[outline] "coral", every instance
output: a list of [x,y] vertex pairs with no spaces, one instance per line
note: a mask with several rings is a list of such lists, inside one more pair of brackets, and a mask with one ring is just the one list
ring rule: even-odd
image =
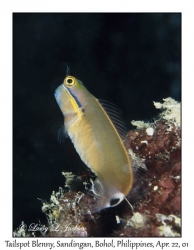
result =
[[68,192],[64,195],[59,189],[59,192],[55,194],[51,195],[50,203],[44,204],[43,205],[42,210],[46,213],[48,220],[49,232],[46,236],[70,237],[77,236],[83,237],[81,236],[87,236],[87,232],[82,222],[84,216],[80,213],[80,209],[77,205],[84,194],[80,192]]
[[[165,110],[160,114],[160,118],[153,123],[146,124],[137,122],[132,124],[137,125],[137,129],[129,132],[125,141],[126,147],[136,155],[143,159],[148,171],[139,179],[143,179],[142,189],[143,187],[145,190],[144,194],[145,198],[140,202],[137,202],[134,206],[134,215],[139,213],[138,218],[142,218],[143,223],[141,227],[134,227],[131,221],[133,217],[125,215],[127,220],[124,224],[124,227],[117,233],[113,235],[118,236],[180,236],[181,232],[180,218],[181,212],[180,200],[181,188],[181,140],[180,117],[180,104],[170,98],[164,99],[164,104],[155,103],[156,106]],[[130,193],[127,199],[130,199]]]

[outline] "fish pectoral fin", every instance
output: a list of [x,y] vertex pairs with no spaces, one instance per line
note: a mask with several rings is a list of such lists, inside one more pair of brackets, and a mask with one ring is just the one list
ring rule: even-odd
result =
[[78,108],[78,109],[70,113],[64,115],[65,119],[65,122],[66,126],[69,126],[76,122],[80,119],[85,115],[84,113],[84,109],[82,108]]
[[64,125],[59,129],[58,134],[58,140],[60,143],[61,144],[64,142],[66,137],[68,137],[68,135]]
[[[84,109],[83,108],[79,108],[79,109],[73,112],[67,114],[63,114],[65,118],[66,116],[69,120],[68,123],[72,123],[71,124],[75,122],[80,116],[81,114],[81,117],[84,113]],[[68,137],[68,134],[66,130],[65,125],[64,125],[59,129],[58,134],[58,139],[61,144],[64,142],[66,137]]]

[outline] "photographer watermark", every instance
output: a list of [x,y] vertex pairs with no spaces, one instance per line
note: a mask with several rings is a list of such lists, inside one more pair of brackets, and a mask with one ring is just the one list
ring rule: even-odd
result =
[[80,227],[76,225],[74,226],[72,226],[70,222],[68,225],[61,227],[60,224],[56,223],[52,224],[48,227],[45,226],[40,223],[31,223],[28,227],[23,221],[19,227],[19,229],[22,233],[22,231],[34,233],[37,232],[39,232],[44,235],[49,231],[51,232],[55,231],[56,232],[72,232],[81,231],[81,230],[85,231],[87,229],[84,227]]
[[23,221],[19,227],[19,229],[20,231],[33,232],[31,233],[35,232],[39,232],[44,235],[48,230],[48,229],[49,228],[44,225],[42,225],[38,223],[31,223],[28,227]]

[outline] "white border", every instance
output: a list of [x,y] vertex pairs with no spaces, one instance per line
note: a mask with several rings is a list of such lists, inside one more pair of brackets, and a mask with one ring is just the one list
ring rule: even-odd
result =
[[[185,249],[194,249],[193,230],[194,195],[193,194],[194,165],[192,157],[194,153],[193,144],[194,140],[193,135],[194,113],[193,109],[194,89],[194,78],[193,74],[194,70],[194,57],[193,14],[192,1],[145,1],[116,0],[100,1],[87,0],[83,1],[62,0],[58,1],[38,0],[33,1],[23,0],[9,0],[0,2],[0,47],[1,51],[0,56],[0,98],[1,118],[0,137],[1,169],[1,179],[0,183],[1,187],[1,220],[0,224],[1,230],[1,249],[5,249],[5,240],[13,240],[11,235],[12,221],[12,12],[104,12],[182,12],[182,87],[183,107],[182,111],[183,125],[183,153],[182,157],[183,161],[182,171],[183,181],[183,192],[182,196],[183,206],[183,220],[182,239],[161,239],[161,242],[189,242],[189,247]],[[156,238],[136,239],[132,238],[133,241],[154,242],[158,242]],[[45,239],[39,239],[43,242],[54,242],[56,239]],[[27,239],[18,239],[19,242],[27,241]],[[85,242],[89,242],[93,239],[84,239]]]

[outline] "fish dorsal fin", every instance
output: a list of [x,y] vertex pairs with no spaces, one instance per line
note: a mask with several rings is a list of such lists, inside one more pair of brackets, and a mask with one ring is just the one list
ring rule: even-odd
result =
[[122,111],[118,109],[116,105],[104,100],[98,99],[97,100],[105,111],[108,116],[113,124],[115,128],[119,134],[122,140],[124,140],[125,139],[127,134],[127,130],[125,122],[123,120],[122,115]]

